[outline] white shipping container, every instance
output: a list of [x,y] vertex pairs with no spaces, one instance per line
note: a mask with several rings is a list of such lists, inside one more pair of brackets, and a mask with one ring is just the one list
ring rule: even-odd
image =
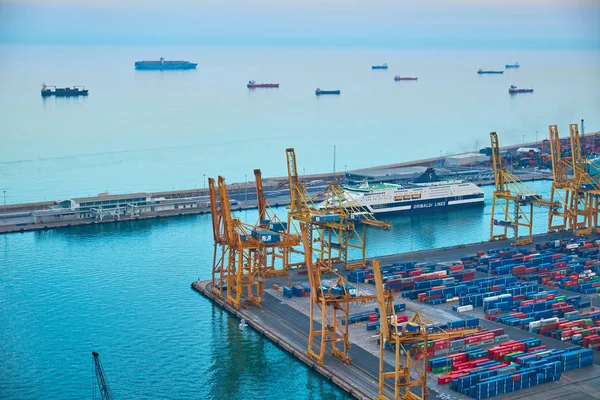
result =
[[464,312],[473,310],[473,306],[471,305],[467,305],[465,306],[461,306],[457,307],[457,311],[460,312]]
[[575,243],[574,244],[570,244],[566,245],[566,249],[575,249],[579,247],[579,245]]
[[540,321],[534,321],[529,323],[529,329],[540,327],[541,323]]

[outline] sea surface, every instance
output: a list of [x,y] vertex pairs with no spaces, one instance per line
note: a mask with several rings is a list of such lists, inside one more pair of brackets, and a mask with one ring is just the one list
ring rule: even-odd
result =
[[[0,190],[6,190],[7,203],[57,199],[103,192],[129,192],[201,187],[205,176],[225,175],[230,182],[243,180],[258,166],[266,176],[285,175],[285,147],[296,147],[299,165],[307,174],[333,170],[333,144],[337,149],[337,171],[476,149],[487,145],[489,130],[499,131],[502,145],[535,140],[536,129],[542,138],[549,123],[556,123],[566,135],[567,125],[585,117],[590,131],[599,129],[594,113],[599,107],[599,55],[594,52],[507,52],[292,48],[0,46]],[[0,246],[0,399],[92,399],[95,387],[91,351],[98,351],[110,385],[117,398],[176,399],[308,398],[313,399],[346,398],[342,392],[252,330],[239,331],[237,321],[191,290],[191,281],[209,278],[212,259],[211,221],[206,215],[1,235]],[[369,256],[487,240],[492,187],[485,187],[486,208],[392,219],[392,231],[369,230]],[[134,72],[133,61],[162,56],[200,62],[197,71]],[[90,90],[89,98],[42,99],[38,91],[42,82],[64,86],[83,84]],[[518,60],[522,69],[499,76],[477,76],[477,68],[497,68]],[[244,86],[249,79],[281,82],[280,89],[250,91]],[[507,88],[511,84],[535,87],[534,95],[508,97]],[[343,90],[339,97],[314,97],[315,87]],[[420,76],[417,82],[392,82],[395,74]],[[549,182],[534,182],[529,185],[542,194],[548,194]],[[256,221],[255,210],[235,214],[248,223]],[[538,211],[535,232],[544,232],[546,217]],[[370,65],[388,62],[389,71],[371,71]]]
[[[73,399],[92,398],[95,387],[91,351],[98,351],[113,395],[122,398],[161,399],[245,399],[250,398],[337,399],[348,398],[343,392],[251,329],[240,331],[236,320],[191,289],[191,281],[210,278],[212,255],[211,217],[203,215],[68,228],[46,231],[0,235],[0,399]],[[368,230],[368,257],[487,240],[489,235],[490,208],[492,187],[485,186],[486,207],[420,216],[391,218],[391,231]],[[549,193],[549,183],[545,181],[531,182],[531,189],[545,195]],[[245,222],[254,223],[258,217],[255,210],[234,213]],[[535,232],[544,232],[547,219],[539,210],[535,219]],[[285,209],[274,210],[281,216],[285,216]]]
[[[561,133],[568,135],[568,124],[586,119],[586,132],[600,130],[597,112],[600,107],[600,51],[520,51],[367,49],[302,47],[68,46],[0,45],[0,190],[6,190],[7,202],[58,200],[108,191],[112,193],[204,188],[207,176],[224,175],[229,182],[241,182],[260,166],[265,177],[286,175],[285,147],[296,147],[299,168],[307,174],[333,171],[333,149],[336,145],[336,171],[353,169],[475,150],[489,145],[489,131],[499,131],[501,145],[517,144],[547,137],[548,124],[557,124]],[[196,71],[135,71],[134,61],[161,58],[197,61]],[[86,98],[42,98],[39,93],[42,83],[61,86],[84,85],[90,92]],[[503,69],[505,64],[519,61],[522,67],[499,75],[477,75],[477,69]],[[246,89],[247,80],[281,83],[279,89]],[[508,95],[509,85],[535,88],[534,94]],[[341,96],[315,96],[314,89],[341,89]],[[393,82],[394,75],[417,76],[419,81]],[[387,63],[389,70],[371,70],[371,65]]]

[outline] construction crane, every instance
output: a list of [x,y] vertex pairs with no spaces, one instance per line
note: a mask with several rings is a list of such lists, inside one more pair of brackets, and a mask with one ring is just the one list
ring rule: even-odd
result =
[[[600,191],[597,184],[597,176],[590,176],[590,170],[594,165],[586,157],[582,155],[580,138],[577,124],[570,124],[570,143],[572,156],[570,163],[561,158],[560,140],[557,125],[550,125],[549,129],[551,154],[553,163],[553,180],[550,200],[559,199],[563,205],[561,209],[549,211],[548,228],[549,232],[571,230],[575,236],[585,236],[598,229],[598,200],[600,196]],[[554,224],[556,218],[559,222]],[[570,169],[572,176],[568,174]]]
[[[243,302],[260,308],[264,292],[264,279],[273,267],[268,261],[269,256],[279,248],[289,249],[300,244],[300,239],[298,235],[292,235],[285,232],[276,232],[261,226],[246,224],[232,217],[229,197],[224,177],[219,176],[216,190],[213,178],[209,178],[209,190],[215,246],[212,273],[212,291],[234,307],[239,309]],[[219,199],[217,205],[217,191]]]
[[[101,398],[103,400],[111,400],[111,394],[109,389],[108,384],[104,375],[103,369],[99,359],[99,353],[95,352],[92,352],[96,379]],[[94,392],[94,399],[95,397],[95,390]]]
[[[392,292],[384,288],[379,260],[372,260],[380,315],[380,354],[379,377],[379,400],[388,399],[384,394],[385,381],[393,378],[394,399],[415,400],[423,400],[427,398],[428,391],[427,386],[427,344],[430,340],[459,338],[469,334],[480,332],[482,328],[466,329],[458,331],[446,331],[437,327],[430,332],[428,325],[433,325],[421,313],[413,309],[407,304],[407,307],[415,313],[406,323],[399,323],[394,310],[394,297]],[[395,354],[394,371],[385,371],[385,343],[389,343]]]
[[[311,243],[309,237],[310,230],[307,224],[301,221],[300,225],[310,287],[310,312],[309,317],[310,323],[307,356],[323,367],[326,348],[331,343],[331,354],[346,363],[351,363],[349,335],[349,325],[348,321],[350,305],[357,303],[367,304],[378,300],[376,295],[368,294],[358,289],[350,287],[343,277],[328,267],[322,260],[318,259],[313,264]],[[322,276],[325,272],[333,274],[333,278],[325,285]]]
[[[343,263],[344,267],[349,270],[366,265],[366,226],[368,225],[388,230],[392,226],[387,222],[377,220],[370,212],[365,212],[354,199],[336,183],[329,184],[324,193],[319,194],[313,198],[308,193],[303,183],[299,181],[295,150],[289,147],[286,151],[289,183],[290,199],[288,218],[288,229],[292,230],[295,222],[307,224],[311,233],[312,246],[318,257],[330,267],[337,263]],[[361,258],[354,261],[349,260],[349,249],[355,249],[361,252]],[[291,265],[296,266],[304,265],[306,261],[306,254],[305,260]]]
[[[508,239],[508,229],[514,229],[514,245],[520,245],[532,243],[533,229],[533,205],[545,207],[550,209],[560,207],[560,203],[554,203],[545,199],[522,182],[502,165],[497,132],[490,132],[492,160],[495,182],[495,189],[493,193],[492,208],[490,226],[490,241]],[[520,228],[526,229],[526,234],[520,237]],[[501,232],[496,233],[497,229]]]

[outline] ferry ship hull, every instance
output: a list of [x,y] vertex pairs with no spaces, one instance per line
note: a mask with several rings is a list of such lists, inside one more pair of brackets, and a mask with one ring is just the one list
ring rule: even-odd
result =
[[394,215],[423,214],[437,212],[443,212],[468,208],[483,207],[484,205],[484,200],[483,195],[469,199],[442,198],[436,199],[420,200],[404,204],[392,204],[388,207],[382,208],[369,205],[364,207],[365,210],[371,212],[376,216],[381,215]]

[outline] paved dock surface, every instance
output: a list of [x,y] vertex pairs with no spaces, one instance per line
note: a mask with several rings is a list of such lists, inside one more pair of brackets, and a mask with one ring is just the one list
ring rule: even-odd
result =
[[[294,271],[287,277],[267,279],[263,308],[238,311],[228,308],[231,313],[256,324],[258,331],[357,398],[375,398],[377,394],[379,364],[379,345],[371,339],[373,331],[366,331],[365,325],[353,325],[349,326],[350,334],[352,363],[348,366],[326,352],[324,369],[305,357],[309,326],[309,297],[286,299],[281,293],[271,288],[272,284],[283,285],[290,283],[307,283],[309,278]],[[564,372],[559,382],[553,382],[495,397],[500,400],[517,399],[543,400],[550,399],[580,400],[600,399],[600,352],[594,352],[594,366]],[[528,337],[539,337],[543,344],[550,348],[560,349],[572,346],[571,342],[564,342],[484,319],[481,309],[477,308],[470,312],[460,314],[451,310],[452,303],[435,306],[404,299],[397,294],[398,301],[404,301],[408,306],[406,314],[410,316],[415,309],[434,322],[439,322],[468,317],[478,317],[483,328],[490,329],[503,328],[512,341]],[[510,246],[510,240],[492,242],[486,242],[379,257],[383,263],[404,260],[415,260],[419,262],[438,263],[457,261],[463,256],[490,249]],[[429,374],[428,385],[430,393],[428,399],[465,400],[468,398],[450,390],[449,385],[437,385],[437,374]],[[573,237],[569,232],[536,235],[535,241],[540,242]],[[385,355],[386,371],[392,370],[393,353],[388,351]],[[372,311],[377,305],[371,304],[361,309],[351,310],[351,314],[366,311]],[[365,291],[374,294],[375,286],[367,284],[356,284]],[[194,282],[193,287],[200,292],[205,291],[206,282]],[[391,379],[386,386],[386,396],[392,396]],[[578,293],[563,291],[570,296]],[[212,298],[210,291],[207,297]]]

